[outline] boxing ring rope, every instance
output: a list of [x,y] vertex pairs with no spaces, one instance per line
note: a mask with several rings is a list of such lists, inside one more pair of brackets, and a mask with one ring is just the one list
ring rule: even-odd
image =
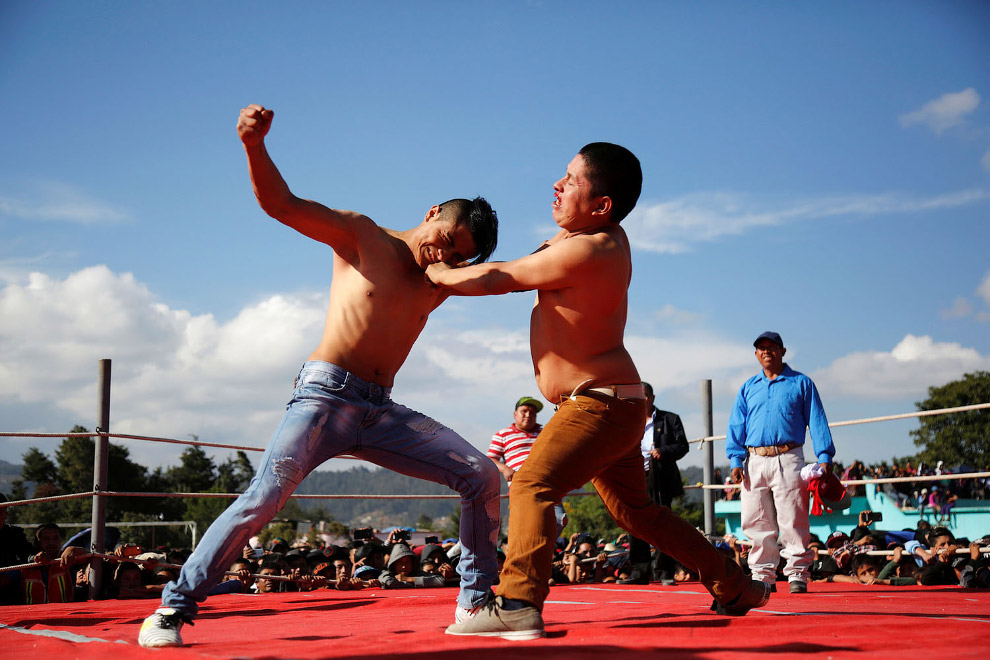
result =
[[[849,420],[831,423],[827,426],[831,429],[846,426],[922,417],[971,411],[990,408],[990,402],[970,405],[926,411],[922,411],[884,416]],[[725,440],[727,436],[723,435],[711,435],[689,440],[689,444],[698,443],[702,446],[707,443],[719,440]]]
[[[887,483],[921,482],[990,477],[990,472],[972,472],[970,473],[952,473],[937,475],[919,475],[904,477],[894,477],[872,478],[840,481],[844,486]],[[734,488],[740,488],[741,484],[726,484],[722,485],[698,483],[684,488],[705,489],[714,490]]]

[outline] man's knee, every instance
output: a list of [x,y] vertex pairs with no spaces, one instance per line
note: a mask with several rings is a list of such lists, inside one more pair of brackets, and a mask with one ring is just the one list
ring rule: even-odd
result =
[[450,473],[456,477],[456,489],[463,498],[469,499],[498,497],[501,484],[501,476],[493,462],[486,457],[477,459],[470,457],[464,461],[463,469]]

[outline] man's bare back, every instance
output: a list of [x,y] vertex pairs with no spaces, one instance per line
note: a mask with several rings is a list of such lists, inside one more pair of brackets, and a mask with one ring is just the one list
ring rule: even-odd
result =
[[403,232],[384,228],[359,213],[334,209],[293,196],[267,153],[263,139],[271,126],[273,111],[253,104],[240,112],[238,131],[247,153],[251,177],[258,202],[269,215],[307,236],[330,246],[335,254],[330,302],[322,339],[309,358],[335,364],[368,381],[389,387],[423,328],[429,315],[450,294],[428,281],[423,270],[432,263],[458,264],[478,254],[479,248],[467,224],[459,221],[455,213],[441,205],[431,207],[418,226]]

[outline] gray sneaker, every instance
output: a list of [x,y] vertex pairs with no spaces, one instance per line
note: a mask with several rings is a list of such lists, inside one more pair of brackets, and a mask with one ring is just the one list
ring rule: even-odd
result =
[[518,641],[530,640],[545,637],[544,624],[540,613],[535,607],[529,606],[515,610],[503,610],[503,598],[499,596],[482,606],[473,617],[462,622],[453,624],[446,628],[446,634],[466,636],[486,636]]
[[794,580],[789,582],[789,592],[792,594],[803,594],[808,592],[807,582],[799,580]]

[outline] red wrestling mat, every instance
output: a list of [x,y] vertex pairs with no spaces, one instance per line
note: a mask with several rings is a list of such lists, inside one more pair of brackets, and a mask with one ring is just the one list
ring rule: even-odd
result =
[[990,591],[942,587],[900,587],[812,584],[807,595],[774,594],[768,606],[742,617],[719,617],[708,611],[710,597],[697,583],[672,587],[597,585],[553,587],[546,608],[547,638],[529,642],[510,642],[498,639],[446,636],[442,631],[453,619],[455,589],[344,592],[326,591],[262,595],[232,595],[210,598],[193,627],[182,628],[186,648],[150,650],[136,646],[139,623],[157,606],[154,600],[0,607],[0,655],[4,660],[85,658],[123,660],[152,658],[156,660],[247,659],[431,658],[483,660],[510,660],[516,658],[562,659],[643,658],[744,660],[750,658],[906,658],[936,653],[940,660],[983,656],[990,636]]

